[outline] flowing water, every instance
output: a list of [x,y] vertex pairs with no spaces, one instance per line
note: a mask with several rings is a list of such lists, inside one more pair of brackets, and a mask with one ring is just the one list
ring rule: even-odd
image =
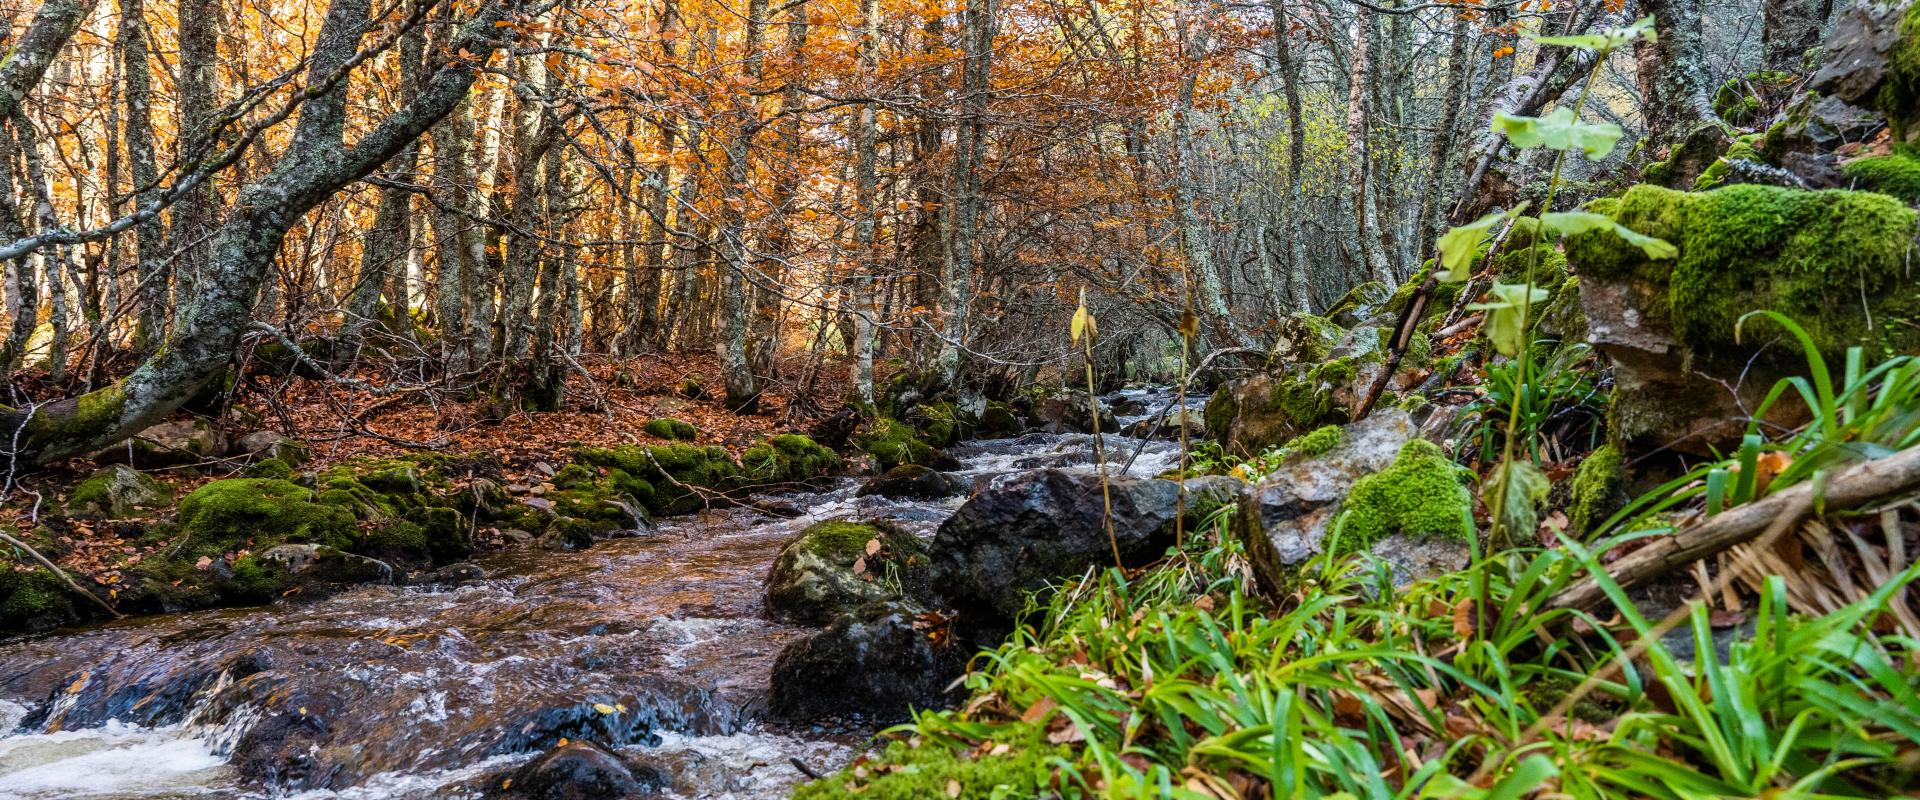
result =
[[[368,586],[310,602],[135,619],[0,644],[0,732],[0,798],[422,798],[475,795],[481,778],[511,767],[564,737],[606,742],[672,776],[671,796],[687,798],[778,798],[804,777],[788,761],[795,757],[819,770],[836,768],[856,753],[867,731],[781,726],[760,719],[772,662],[783,645],[809,631],[764,619],[762,578],[780,547],[813,521],[842,516],[894,519],[927,536],[962,500],[915,502],[855,497],[851,478],[826,492],[763,498],[759,506],[798,512],[792,519],[744,508],[667,520],[648,536],[607,541],[581,553],[502,552],[480,560],[487,578],[453,588]],[[953,449],[975,487],[1010,473],[1044,467],[1093,470],[1090,436],[1032,434],[1014,439],[967,443]],[[1148,477],[1169,467],[1174,447],[1152,441],[1133,464],[1130,474]],[[1142,442],[1110,436],[1108,461],[1125,463]],[[1164,405],[1164,392],[1138,396]]]

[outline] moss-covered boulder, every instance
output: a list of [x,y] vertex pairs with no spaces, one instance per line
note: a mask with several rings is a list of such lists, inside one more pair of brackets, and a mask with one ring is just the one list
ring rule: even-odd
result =
[[904,415],[903,421],[912,427],[920,438],[932,446],[939,448],[949,447],[957,443],[973,430],[975,421],[960,413],[954,404],[947,402],[929,402],[916,405]]
[[804,435],[794,434],[779,434],[744,451],[740,460],[740,479],[750,488],[770,487],[787,484],[802,484],[830,476],[842,470],[842,460],[837,454]]
[[144,511],[162,507],[172,500],[172,491],[163,483],[126,465],[112,464],[101,469],[74,487],[68,495],[64,505],[68,513],[97,515],[112,519],[125,519]]
[[659,446],[626,445],[609,448],[587,447],[575,451],[580,462],[605,470],[609,489],[632,496],[656,514],[667,515],[690,513],[706,507],[711,501],[711,493],[730,489],[740,474],[740,467],[723,448],[694,446],[688,443]]
[[878,469],[884,472],[905,464],[912,464],[940,469],[953,469],[958,463],[943,451],[921,439],[910,425],[888,418],[881,418],[874,421],[854,437],[855,446],[872,457]]
[[1393,296],[1392,290],[1380,281],[1367,281],[1355,286],[1325,310],[1324,316],[1341,327],[1351,327],[1364,323],[1380,313]]
[[835,617],[869,604],[891,601],[922,602],[927,594],[929,559],[926,546],[910,533],[881,520],[865,523],[842,519],[814,523],[781,550],[769,573],[766,590],[767,610],[775,619],[802,624],[826,625]]
[[[1565,242],[1569,259],[1580,276],[1579,289],[1590,340],[1616,364],[1616,383],[1610,416],[1613,435],[1631,453],[1671,446],[1702,453],[1737,438],[1745,408],[1753,408],[1776,377],[1805,371],[1799,350],[1772,321],[1751,320],[1743,338],[1736,331],[1740,318],[1750,310],[1774,310],[1798,321],[1829,359],[1839,359],[1848,346],[1863,346],[1872,356],[1920,350],[1920,281],[1908,267],[1916,229],[1916,212],[1884,194],[1838,190],[1808,191],[1753,185],[1736,185],[1705,192],[1681,192],[1650,186],[1633,187],[1620,197],[1594,201],[1589,207],[1640,233],[1664,239],[1679,249],[1677,259],[1655,260],[1607,231],[1576,235]],[[1777,338],[1787,340],[1752,359],[1761,342]]]
[[647,422],[642,429],[647,433],[658,438],[676,441],[692,441],[697,438],[698,432],[697,428],[690,423],[674,418],[658,418]]
[[1315,556],[1330,551],[1341,554],[1366,552],[1392,566],[1396,580],[1406,580],[1462,567],[1469,551],[1466,535],[1472,532],[1471,503],[1462,471],[1420,435],[1410,415],[1399,409],[1378,409],[1360,423],[1313,432],[1295,444],[1277,469],[1241,496],[1231,529],[1245,547],[1256,578],[1268,591],[1283,595],[1294,587],[1300,568]]
[[316,491],[285,480],[237,478],[209,482],[181,499],[176,524],[152,529],[160,552],[141,563],[134,601],[138,604],[173,609],[267,602],[293,586],[285,566],[260,560],[254,554],[288,542],[322,545],[341,550],[353,549],[362,542],[361,529],[350,507],[321,501]]

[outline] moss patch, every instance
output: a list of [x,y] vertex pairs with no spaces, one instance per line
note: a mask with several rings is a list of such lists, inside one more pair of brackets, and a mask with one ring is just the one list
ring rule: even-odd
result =
[[935,466],[944,460],[941,451],[919,437],[911,426],[890,418],[880,418],[866,431],[854,437],[856,446],[873,457],[880,470],[884,472],[905,464],[913,464],[923,466]]
[[55,575],[40,567],[21,569],[8,566],[0,568],[0,628],[12,631],[45,631],[80,620],[79,611],[75,604],[80,601]]
[[643,426],[643,430],[650,435],[660,438],[677,441],[692,441],[698,436],[698,429],[691,424],[681,420],[672,418],[659,418],[650,421]]
[[1345,553],[1368,550],[1377,540],[1396,534],[1418,537],[1442,536],[1464,538],[1470,534],[1472,498],[1461,480],[1461,470],[1435,444],[1418,438],[1403,446],[1391,468],[1356,480],[1342,507],[1343,520],[1334,552]]
[[863,800],[923,800],[950,796],[949,786],[960,786],[959,800],[993,800],[1050,796],[1054,783],[1052,759],[1067,757],[1071,752],[1063,745],[1049,745],[1039,724],[1027,724],[1001,735],[1001,742],[1011,747],[997,756],[992,753],[998,748],[972,748],[957,751],[935,742],[923,742],[918,748],[906,741],[892,741],[873,761],[891,766],[883,771],[854,765],[821,780],[798,787],[792,796],[797,800],[824,800],[859,797]]
[[1608,443],[1596,450],[1583,460],[1573,479],[1569,504],[1569,516],[1572,533],[1578,535],[1591,533],[1624,505],[1627,499],[1627,478],[1624,455],[1618,447]]
[[1903,150],[1886,155],[1861,158],[1847,162],[1842,167],[1842,173],[1860,188],[1887,194],[1906,203],[1920,202],[1920,158],[1914,157],[1911,150]]
[[[1851,345],[1867,346],[1871,352],[1908,352],[1920,347],[1920,330],[1899,321],[1920,319],[1920,286],[1906,275],[1915,232],[1916,212],[1884,194],[1837,190],[1807,191],[1756,185],[1737,185],[1706,192],[1686,193],[1649,186],[1634,187],[1618,198],[1595,201],[1590,207],[1643,234],[1665,239],[1680,249],[1678,260],[1654,261],[1609,232],[1583,234],[1567,238],[1568,253],[1581,273],[1602,278],[1627,276],[1667,286],[1672,321],[1679,338],[1697,348],[1740,355],[1751,351],[1734,338],[1736,321],[1748,311],[1772,308],[1803,324],[1821,349],[1835,355]],[[1861,313],[1863,297],[1872,314]]]
[[1340,445],[1344,438],[1344,429],[1337,425],[1327,425],[1291,440],[1283,447],[1293,454],[1304,457],[1316,457],[1329,452]]
[[838,472],[842,465],[839,455],[805,436],[794,434],[774,435],[768,440],[745,451],[740,460],[744,480],[756,485],[766,485],[796,483],[818,479]]
[[931,561],[925,544],[910,533],[889,525],[865,524],[844,519],[822,521],[807,528],[780,552],[768,576],[767,607],[778,619],[822,626],[838,615],[871,603],[910,600],[927,594]]

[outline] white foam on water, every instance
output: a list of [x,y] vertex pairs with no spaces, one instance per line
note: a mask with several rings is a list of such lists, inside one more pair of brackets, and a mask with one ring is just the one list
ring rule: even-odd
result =
[[207,742],[188,736],[181,726],[147,728],[116,722],[98,728],[42,734],[25,734],[0,738],[0,797],[34,800],[64,798],[152,797],[157,798],[213,796],[229,794],[221,788],[229,776],[224,761]]
[[787,797],[795,786],[809,779],[790,762],[794,757],[823,774],[840,768],[856,754],[857,749],[838,742],[805,739],[767,732],[754,726],[741,732],[720,736],[694,736],[662,732],[659,746],[633,749],[627,752],[641,760],[660,765],[678,779],[667,795],[678,800],[769,800]]

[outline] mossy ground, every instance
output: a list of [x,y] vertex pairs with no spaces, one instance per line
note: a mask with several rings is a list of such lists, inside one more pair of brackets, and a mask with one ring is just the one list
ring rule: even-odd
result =
[[643,426],[644,432],[659,438],[678,441],[692,441],[698,437],[698,429],[691,424],[681,420],[672,418],[658,418],[650,421]]
[[961,751],[942,745],[894,740],[866,764],[858,763],[824,779],[797,787],[793,800],[827,800],[858,797],[867,800],[922,800],[952,796],[965,800],[1004,800],[1047,796],[1055,781],[1052,759],[1068,756],[1068,748],[1046,743],[1046,730],[1036,723],[1001,736],[1006,748],[987,747]]

